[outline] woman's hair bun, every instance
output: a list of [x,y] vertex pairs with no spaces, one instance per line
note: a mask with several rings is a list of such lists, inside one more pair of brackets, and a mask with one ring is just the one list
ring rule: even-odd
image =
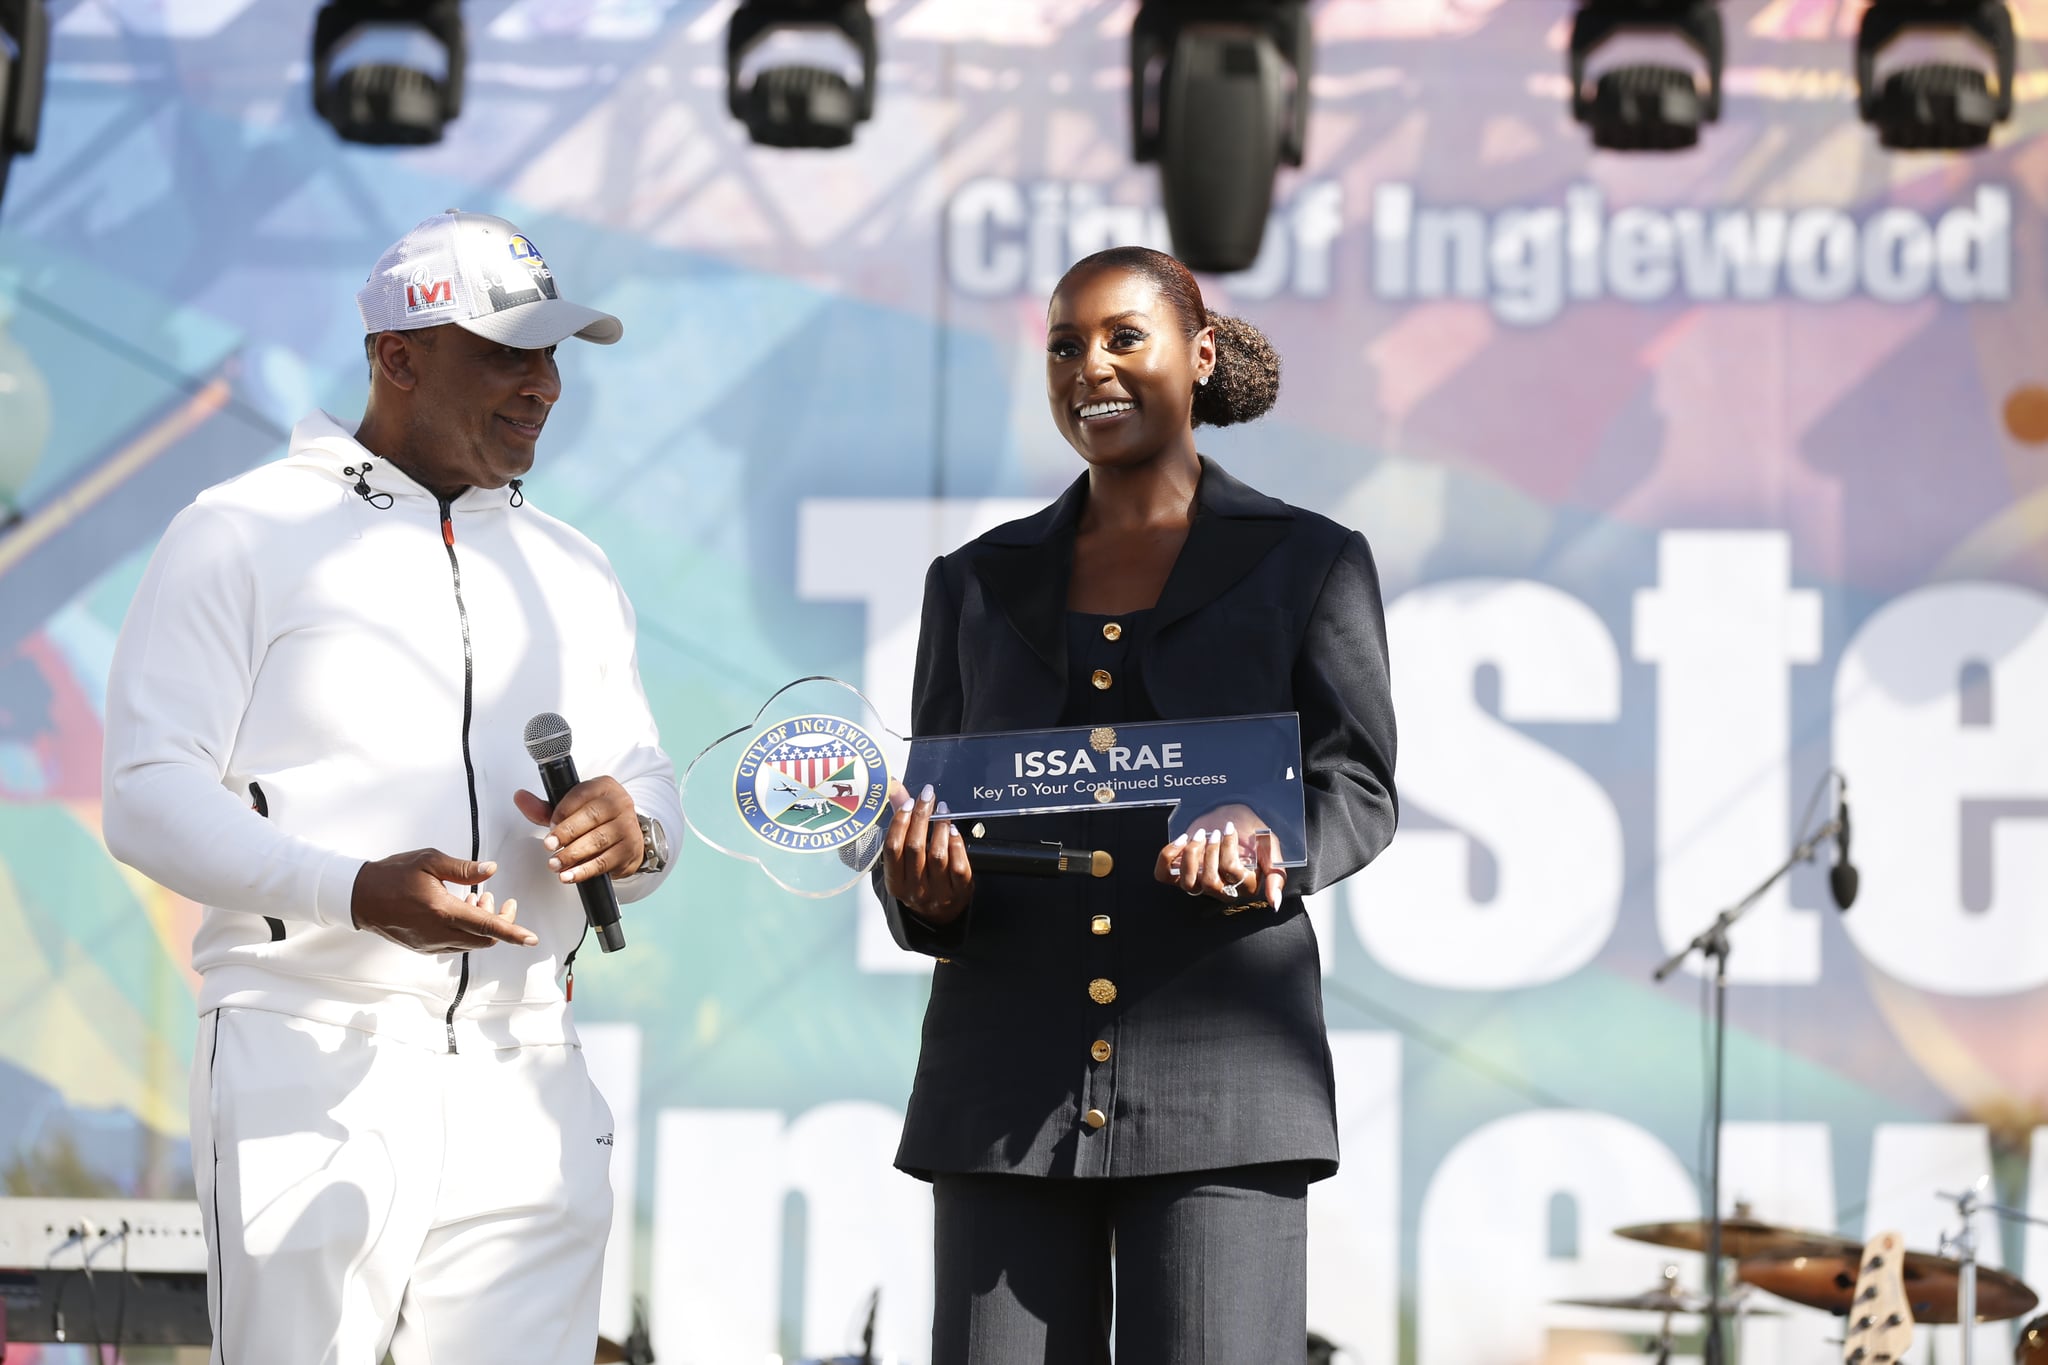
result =
[[1280,380],[1280,357],[1268,338],[1256,327],[1240,319],[1211,311],[1207,319],[1215,334],[1216,361],[1208,383],[1195,389],[1191,415],[1193,424],[1221,427],[1251,421],[1265,414],[1277,400]]

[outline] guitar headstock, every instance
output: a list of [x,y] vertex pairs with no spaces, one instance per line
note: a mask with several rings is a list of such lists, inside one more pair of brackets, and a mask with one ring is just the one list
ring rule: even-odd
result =
[[1914,1320],[1904,1287],[1905,1251],[1901,1234],[1888,1231],[1871,1239],[1863,1249],[1854,1297],[1847,1316],[1843,1348],[1843,1365],[1898,1365],[1912,1340]]

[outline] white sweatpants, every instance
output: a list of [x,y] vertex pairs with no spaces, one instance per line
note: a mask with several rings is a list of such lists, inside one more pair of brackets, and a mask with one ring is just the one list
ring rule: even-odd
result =
[[574,1046],[541,1046],[449,1055],[365,1032],[261,1010],[223,1008],[202,1019],[192,1084],[192,1150],[198,1197],[207,1224],[214,1365],[378,1365],[388,1348],[396,1365],[467,1365],[516,1360],[526,1365],[588,1365],[594,1356],[602,1263],[611,1213],[612,1118]]

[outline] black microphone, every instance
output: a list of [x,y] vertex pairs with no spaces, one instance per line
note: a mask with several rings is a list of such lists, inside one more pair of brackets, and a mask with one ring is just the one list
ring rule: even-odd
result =
[[[571,753],[571,729],[559,714],[545,712],[535,715],[524,729],[524,745],[538,766],[551,810],[579,781]],[[618,902],[608,873],[575,883],[590,927],[595,931],[603,951],[610,954],[625,947]]]
[[[1071,850],[1055,844],[968,838],[964,840],[974,872],[981,873],[1050,877],[1063,875],[1106,878],[1113,869],[1113,855],[1101,850]],[[886,836],[880,826],[839,847],[838,858],[850,868],[872,867],[878,847]]]
[[1859,889],[1860,874],[1851,861],[1851,830],[1850,813],[1846,798],[1846,781],[1838,778],[1837,821],[1839,827],[1835,837],[1837,856],[1835,863],[1829,868],[1828,879],[1831,896],[1839,912],[1845,912],[1853,905]]
[[1069,850],[1057,844],[970,838],[965,841],[970,863],[976,873],[986,873],[1048,877],[1064,875],[1100,878],[1108,876],[1113,868],[1113,857],[1106,851]]

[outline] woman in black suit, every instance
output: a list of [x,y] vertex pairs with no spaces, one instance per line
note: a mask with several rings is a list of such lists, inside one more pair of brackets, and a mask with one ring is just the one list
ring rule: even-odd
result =
[[1196,280],[1170,255],[1128,246],[1090,256],[1068,272],[1050,302],[1047,371],[1053,419],[1088,468],[1055,504],[936,561],[927,576],[912,707],[916,735],[1298,711],[1302,724],[1307,866],[1281,869],[1255,811],[1205,811],[1188,837],[1168,843],[1162,807],[991,821],[990,835],[1110,850],[1117,870],[1103,881],[976,878],[963,839],[926,791],[900,797],[878,873],[897,942],[938,958],[898,1166],[933,1181],[937,1235],[933,1365],[1107,1361],[1113,1249],[1118,1365],[1261,1364],[1299,1358],[1305,1343],[1306,1185],[1335,1171],[1338,1152],[1317,949],[1300,897],[1363,868],[1395,832],[1394,730],[1381,599],[1370,551],[1358,533],[1254,491],[1196,452],[1194,427],[1252,420],[1277,396],[1278,359],[1255,328],[1206,313]]

